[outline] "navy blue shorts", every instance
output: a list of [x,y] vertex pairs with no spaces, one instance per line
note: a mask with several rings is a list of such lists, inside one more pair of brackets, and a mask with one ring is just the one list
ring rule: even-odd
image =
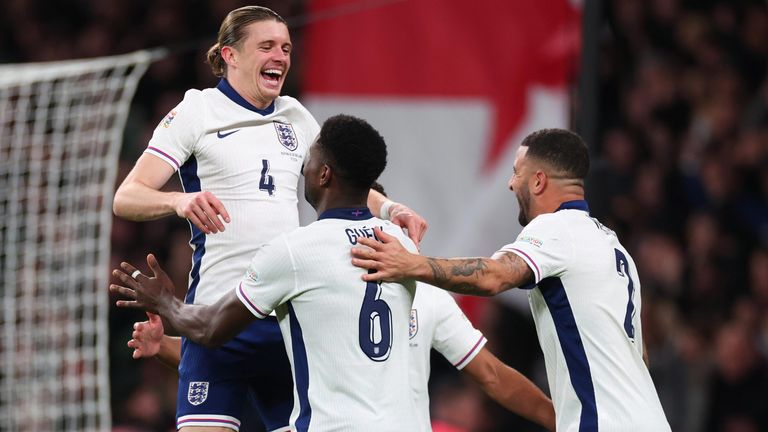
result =
[[179,385],[177,403],[177,428],[188,426],[218,426],[238,430],[244,410],[255,410],[268,430],[279,430],[288,426],[293,404],[293,385],[290,365],[276,318],[271,316],[263,320],[257,320],[230,342],[217,349],[207,349],[184,338],[182,342],[182,351],[179,369]]

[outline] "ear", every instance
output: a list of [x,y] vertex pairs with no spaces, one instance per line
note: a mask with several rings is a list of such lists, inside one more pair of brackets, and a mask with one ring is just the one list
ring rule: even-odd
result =
[[222,58],[228,66],[234,66],[237,62],[236,58],[237,54],[236,50],[232,47],[228,46],[221,47],[221,54]]
[[537,170],[535,174],[532,178],[532,184],[530,190],[535,195],[539,195],[544,192],[548,184],[548,179],[547,174],[540,170]]
[[333,176],[333,170],[328,164],[323,164],[320,170],[319,186],[324,187],[329,187],[330,183]]

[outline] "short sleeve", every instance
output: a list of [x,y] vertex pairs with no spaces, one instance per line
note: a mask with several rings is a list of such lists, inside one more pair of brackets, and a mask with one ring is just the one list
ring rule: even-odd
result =
[[480,351],[487,341],[481,332],[475,328],[459,307],[451,295],[446,291],[424,284],[419,284],[417,290],[431,290],[430,295],[425,297],[433,302],[432,308],[435,321],[435,329],[432,340],[432,347],[439,352],[458,369],[465,367]]
[[204,106],[201,92],[197,90],[189,90],[180,104],[173,108],[159,123],[154,131],[145,152],[158,157],[170,165],[174,170],[178,170],[183,163],[192,155],[196,144],[202,135],[203,129]]
[[270,242],[260,247],[252,259],[244,277],[236,289],[237,296],[244,305],[258,318],[265,318],[278,306],[291,298],[296,289],[296,283],[295,270],[292,257],[286,239],[285,235],[281,235]]
[[509,244],[500,249],[495,255],[511,252],[523,259],[532,270],[537,285],[542,279],[553,276],[560,276],[565,270],[570,249],[566,241],[558,231],[557,226],[550,214],[537,217],[521,231],[514,243]]

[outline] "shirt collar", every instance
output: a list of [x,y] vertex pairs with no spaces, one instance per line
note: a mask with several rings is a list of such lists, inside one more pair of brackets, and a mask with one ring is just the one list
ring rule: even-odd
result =
[[336,208],[325,210],[318,218],[318,220],[326,219],[330,219],[363,220],[371,219],[373,216],[369,209],[364,207],[360,208],[357,207],[353,208]]
[[260,109],[253,105],[240,95],[231,85],[226,78],[222,78],[216,88],[234,102],[243,107],[249,110],[257,113],[263,116],[268,115],[273,113],[275,109],[275,101],[273,100],[271,104],[265,109]]
[[588,203],[584,200],[574,200],[570,201],[567,201],[560,204],[556,211],[565,210],[580,210],[589,213],[589,208]]

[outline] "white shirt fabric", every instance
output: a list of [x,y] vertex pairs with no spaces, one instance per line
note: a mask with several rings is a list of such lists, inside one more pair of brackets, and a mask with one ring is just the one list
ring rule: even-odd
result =
[[589,215],[586,201],[571,201],[562,204],[558,212],[537,216],[521,232],[514,243],[505,246],[497,253],[510,252],[516,254],[526,262],[534,274],[536,287],[529,292],[529,300],[545,360],[549,384],[556,414],[558,431],[617,431],[658,432],[670,430],[649,372],[642,358],[643,350],[640,285],[634,262],[615,234]]
[[302,164],[309,147],[319,132],[319,125],[307,110],[294,98],[279,96],[270,107],[260,110],[241,97],[225,79],[215,88],[187,91],[183,100],[157,127],[145,151],[163,160],[178,172],[185,192],[210,191],[223,203],[231,218],[224,232],[206,235],[192,225],[193,266],[190,275],[187,303],[211,304],[238,284],[246,267],[258,246],[299,226],[297,193]]
[[416,283],[365,283],[361,278],[365,270],[352,266],[350,250],[360,236],[373,237],[373,227],[382,227],[383,231],[394,236],[411,251],[416,252],[415,246],[395,224],[372,217],[368,209],[334,209],[323,213],[318,221],[278,237],[258,250],[237,290],[238,297],[256,317],[263,318],[275,309],[294,375],[295,403],[290,425],[298,430],[323,431],[415,431],[418,426],[409,379],[408,324]]
[[451,294],[434,286],[418,282],[411,312],[409,330],[411,360],[410,375],[412,392],[422,431],[431,431],[429,411],[428,381],[430,374],[430,358],[431,348],[437,350],[452,364],[460,370],[475,358],[487,341],[481,332],[475,328],[459,307]]

